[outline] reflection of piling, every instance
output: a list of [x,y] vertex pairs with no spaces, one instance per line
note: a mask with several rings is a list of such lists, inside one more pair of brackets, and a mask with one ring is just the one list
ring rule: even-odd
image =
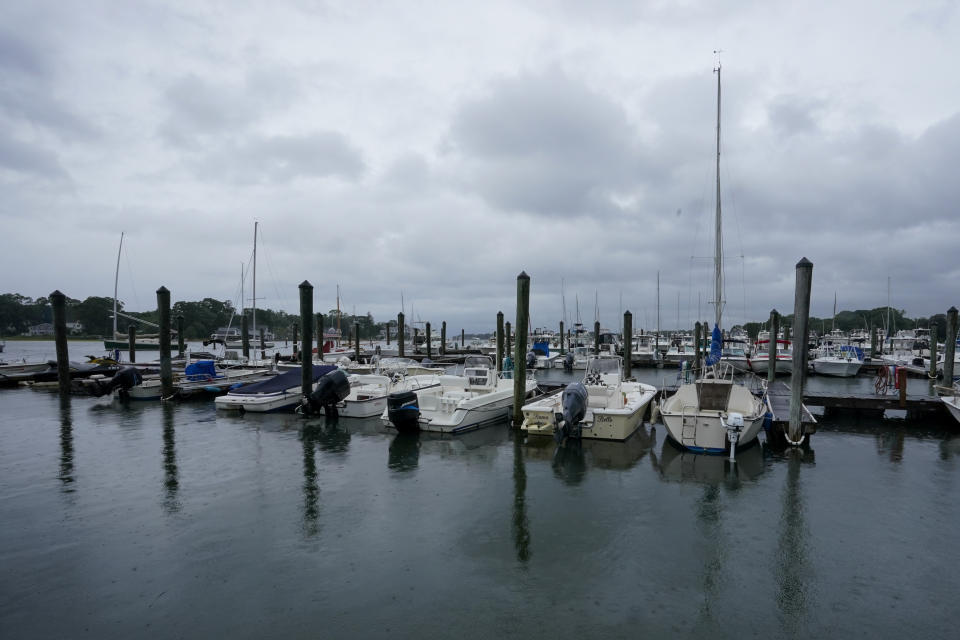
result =
[[131,324],[128,328],[128,340],[129,362],[134,363],[136,362],[136,329],[135,325]]
[[178,314],[176,319],[177,321],[178,353],[178,358],[183,358],[185,355],[184,328],[184,318],[182,314]]
[[595,321],[594,328],[594,353],[595,355],[599,354],[600,336],[600,321]]
[[938,347],[937,340],[937,331],[938,327],[936,323],[931,323],[929,328],[930,330],[930,350],[930,357],[929,376],[931,380],[935,380],[937,376],[937,351]]
[[303,328],[303,344],[305,348],[301,349],[301,391],[305,400],[312,392],[312,360],[310,346],[312,342],[311,329],[311,322],[313,314],[313,286],[305,279],[299,286],[301,324]]
[[[799,443],[803,434],[803,393],[806,375],[808,358],[807,342],[810,298],[813,264],[804,257],[796,265],[795,303],[794,318],[794,333],[800,341],[800,347],[793,350],[793,368],[791,386],[790,420],[788,430],[789,441],[794,444]],[[771,342],[776,341],[776,335],[771,335]]]
[[73,462],[74,454],[72,427],[71,400],[70,396],[60,396],[60,417],[61,421],[60,440],[61,448],[60,469],[59,478],[63,485],[62,489],[65,493],[74,491],[70,486],[74,482],[73,474],[74,466]]
[[514,381],[513,426],[518,427],[522,424],[523,418],[521,409],[526,397],[526,359],[529,318],[529,300],[530,278],[524,271],[517,276],[517,308],[516,325],[518,329],[516,337],[515,366],[516,372]]
[[624,377],[629,378],[632,374],[632,314],[628,309],[624,314],[623,324],[624,354]]
[[53,319],[57,360],[58,386],[60,395],[65,397],[69,395],[70,387],[69,356],[68,352],[66,322],[66,296],[57,289],[50,296],[50,301],[53,308]]
[[426,335],[426,353],[428,358],[432,358],[432,350],[431,337],[432,339],[431,330],[431,323],[427,322],[425,327]]
[[161,380],[161,392],[163,399],[173,395],[173,384],[171,358],[170,321],[170,292],[162,285],[156,292],[159,315],[159,336]]
[[405,336],[404,313],[400,312],[398,315],[398,331],[397,335],[398,347],[398,353],[399,357],[404,357],[405,353]]
[[523,455],[522,439],[518,435],[514,437],[514,467],[513,471],[514,485],[514,497],[512,530],[517,558],[520,562],[526,564],[529,560],[531,555],[530,546],[531,535],[529,529],[529,521],[526,510],[525,499],[527,480]]
[[770,334],[768,357],[768,385],[772,385],[775,381],[776,371],[776,347],[777,341],[776,337],[779,332],[779,314],[775,308],[770,313]]
[[565,355],[564,336],[564,322],[560,320],[559,327],[559,336],[560,344],[559,342],[560,352],[561,355]]
[[242,354],[245,359],[249,359],[250,355],[249,325],[248,317],[245,314],[241,316],[241,335]]
[[954,370],[954,363],[958,325],[957,327],[958,314],[958,310],[953,306],[947,311],[946,334],[944,349],[944,366],[943,371],[944,381],[944,386],[948,387],[952,385]]
[[496,356],[497,360],[495,369],[499,372],[502,371],[504,352],[504,315],[502,311],[498,311],[497,315],[496,334]]
[[176,455],[174,418],[175,408],[172,403],[164,403],[162,408],[163,418],[163,463],[165,474],[164,484],[165,490],[164,510],[170,514],[178,512],[181,508],[177,498],[179,486]]

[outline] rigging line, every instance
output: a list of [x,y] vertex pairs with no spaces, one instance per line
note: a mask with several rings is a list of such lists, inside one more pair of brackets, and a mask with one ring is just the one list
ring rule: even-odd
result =
[[743,307],[744,305],[744,323],[747,323],[746,313],[745,265],[743,264],[745,257],[742,241],[742,232],[736,195],[737,191],[736,184],[733,180],[730,172],[729,161],[723,165],[723,170],[726,175],[727,192],[729,195],[730,204],[727,209],[733,208],[733,210],[737,233],[738,244],[740,249],[740,255],[742,267]]
[[272,260],[268,254],[264,254],[262,247],[264,244],[262,227],[258,227],[258,232],[260,236],[260,242],[261,248],[260,253],[263,254],[266,259],[268,270],[270,274],[277,298],[278,303],[282,303],[283,297],[280,293],[278,282],[278,280],[273,269]]
[[133,280],[133,276],[132,267],[130,263],[129,254],[125,245],[123,249],[127,266],[131,289],[134,295],[135,304],[137,309],[142,309],[137,294],[135,285]]

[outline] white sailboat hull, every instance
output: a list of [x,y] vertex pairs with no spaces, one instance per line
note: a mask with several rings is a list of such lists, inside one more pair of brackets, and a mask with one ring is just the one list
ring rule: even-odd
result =
[[742,414],[744,425],[737,438],[737,446],[741,447],[754,441],[763,425],[766,409],[764,404],[741,385],[726,383],[731,385],[729,399],[724,404],[722,409],[701,408],[697,388],[698,384],[722,384],[723,382],[699,381],[695,383],[681,385],[677,393],[661,402],[660,408],[661,418],[671,439],[683,448],[700,453],[719,454],[725,453],[729,448],[727,423],[733,413]]

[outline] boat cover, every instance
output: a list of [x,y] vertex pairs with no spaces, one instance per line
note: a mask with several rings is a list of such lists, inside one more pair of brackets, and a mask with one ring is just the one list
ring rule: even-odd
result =
[[188,380],[192,381],[211,380],[219,377],[223,377],[216,369],[214,362],[211,360],[202,360],[190,364],[185,367],[185,374]]
[[[299,368],[285,372],[262,382],[252,384],[230,391],[231,395],[250,395],[271,393],[283,391],[300,385],[302,380],[302,372]],[[338,368],[333,365],[313,365],[313,373],[312,379],[315,383],[322,376]]]
[[715,324],[712,334],[711,339],[710,353],[706,359],[706,365],[711,366],[718,363],[722,356],[722,343],[723,341],[722,334],[717,324]]

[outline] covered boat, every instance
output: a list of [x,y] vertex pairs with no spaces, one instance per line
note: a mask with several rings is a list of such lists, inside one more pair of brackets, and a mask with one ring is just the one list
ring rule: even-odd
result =
[[[215,399],[216,409],[232,411],[273,412],[291,410],[301,403],[302,397],[302,370],[291,370],[261,382],[247,385],[232,391]],[[312,380],[314,384],[323,376],[337,369],[334,365],[313,365]]]

